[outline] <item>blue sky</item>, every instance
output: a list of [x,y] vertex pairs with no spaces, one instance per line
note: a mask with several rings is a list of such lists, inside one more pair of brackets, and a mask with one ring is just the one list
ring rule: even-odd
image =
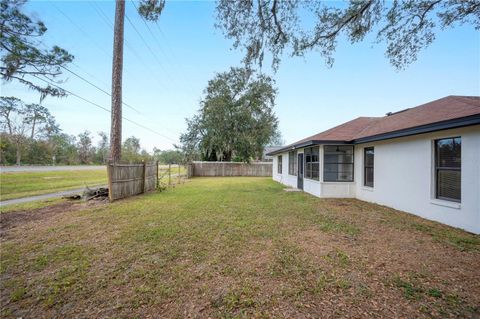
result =
[[[327,68],[322,58],[313,51],[302,58],[284,58],[278,72],[274,75],[279,93],[275,109],[283,137],[288,144],[359,116],[381,116],[388,112],[414,106],[448,95],[480,95],[480,34],[469,25],[438,32],[435,42],[420,54],[416,62],[403,71],[396,71],[384,56],[385,44],[374,44],[374,37],[367,38],[364,42],[352,45],[347,40],[338,44],[333,68]],[[224,38],[221,31],[215,28],[215,2],[191,1],[168,2],[158,24],[149,24],[149,31],[136,12],[131,1],[127,1],[126,14],[147,44],[142,41],[128,20],[125,21],[125,36],[127,44],[124,53],[124,101],[141,112],[124,107],[125,116],[160,133],[156,134],[124,121],[123,138],[134,135],[140,138],[142,146],[150,151],[155,147],[168,150],[185,129],[185,118],[192,116],[198,109],[203,89],[216,72],[226,71],[232,66],[239,66],[243,53],[232,49],[232,41]],[[57,44],[75,55],[74,64],[68,68],[110,92],[111,74],[112,29],[114,1],[79,2],[65,1],[30,1],[24,9],[44,21],[48,29],[45,39],[45,45]],[[98,131],[109,132],[110,114],[71,96],[64,98],[48,98],[43,102],[57,119],[65,133],[76,134],[88,129],[95,136]],[[62,86],[103,106],[110,108],[110,97],[66,72]],[[2,83],[2,95],[17,96],[28,102],[37,102],[39,95],[15,83]]]

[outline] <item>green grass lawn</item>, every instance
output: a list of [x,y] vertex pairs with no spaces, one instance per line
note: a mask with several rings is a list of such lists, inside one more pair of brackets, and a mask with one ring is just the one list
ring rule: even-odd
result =
[[[81,188],[86,185],[93,186],[107,185],[107,175],[106,170],[89,170],[67,171],[33,172],[22,172],[0,173],[0,194],[1,200],[6,200],[56,192],[71,189]],[[186,168],[183,166],[172,165],[170,182],[174,184],[178,183],[179,175],[186,175]],[[159,165],[159,176],[164,184],[168,184],[168,165]]]
[[42,194],[53,193],[59,191],[71,189],[81,188],[86,185],[90,186],[107,185],[107,175],[106,170],[89,170],[67,171],[33,172],[24,172],[0,173],[0,195],[2,200],[25,197]]
[[304,193],[283,191],[283,186],[267,178],[195,178],[175,188],[159,193],[152,193],[108,204],[61,202],[49,207],[2,214],[0,280],[2,317],[25,317],[44,318],[59,317],[182,318],[189,317],[208,318],[389,317],[421,318],[442,317],[479,317],[480,301],[480,237],[384,207],[352,199],[320,199]]

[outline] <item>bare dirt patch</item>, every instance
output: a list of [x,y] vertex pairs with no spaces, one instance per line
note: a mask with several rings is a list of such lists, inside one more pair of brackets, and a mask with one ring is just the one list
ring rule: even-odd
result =
[[60,216],[91,207],[104,204],[107,202],[98,200],[98,201],[81,202],[75,201],[68,201],[32,210],[22,210],[5,213],[0,214],[0,239],[8,235],[9,231],[14,229],[20,226],[24,226],[29,223],[48,223],[48,221],[54,218],[59,218]]

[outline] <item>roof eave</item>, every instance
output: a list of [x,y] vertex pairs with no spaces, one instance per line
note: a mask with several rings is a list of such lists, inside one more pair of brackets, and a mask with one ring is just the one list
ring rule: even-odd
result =
[[476,114],[470,116],[448,120],[415,127],[390,132],[371,136],[364,137],[353,140],[353,144],[359,144],[364,143],[384,140],[427,133],[431,132],[444,130],[463,127],[468,126],[476,125],[480,124],[480,114]]
[[369,136],[364,137],[349,141],[347,140],[311,140],[285,147],[266,154],[268,156],[274,156],[274,155],[314,145],[325,144],[359,144],[384,140],[427,133],[437,131],[476,125],[480,124],[480,114],[476,114],[470,116],[448,120],[415,127]]
[[296,150],[296,149],[308,147],[313,145],[328,144],[340,145],[345,144],[352,144],[352,141],[342,140],[310,140],[304,142],[292,145],[270,152],[265,155],[270,156],[272,156],[277,154],[284,153],[290,151]]

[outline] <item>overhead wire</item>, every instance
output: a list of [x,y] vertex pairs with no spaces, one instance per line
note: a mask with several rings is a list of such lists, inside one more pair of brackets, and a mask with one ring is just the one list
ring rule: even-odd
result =
[[[112,54],[109,53],[103,48],[85,31],[76,23],[63,11],[54,4],[52,4],[60,14],[61,14],[97,47],[110,59],[112,58]],[[66,67],[62,66],[65,70],[105,94],[111,97],[110,93],[79,74]],[[90,2],[90,4],[107,26],[113,30],[113,24],[105,13],[97,4]],[[157,81],[159,81],[159,77],[153,75],[151,70],[142,58],[125,38],[125,45],[145,67]],[[134,25],[132,21],[127,17],[128,20],[131,25],[152,54],[163,70],[165,70],[151,48],[146,42],[142,35]],[[122,104],[140,114],[143,115],[138,109],[127,103],[122,101]],[[151,130],[145,126],[127,118],[124,119],[144,128]],[[71,92],[72,95],[85,101],[85,99],[77,94]],[[98,79],[94,76],[84,70],[82,70],[92,78]],[[48,83],[66,91],[67,93],[67,90],[52,83]],[[77,68],[82,69],[77,64],[73,63]],[[164,137],[161,133],[155,132],[157,134]],[[91,104],[95,102],[87,101]],[[129,71],[128,75],[132,75]],[[173,141],[173,139],[169,138],[168,139]],[[44,81],[46,80],[40,79]]]
[[[164,84],[160,79],[161,77],[155,75],[151,69],[145,61],[129,42],[126,38],[124,41],[125,46],[128,50],[132,52],[135,57],[144,67],[147,73],[161,85],[159,86],[163,86]],[[90,2],[90,4],[108,27],[113,31],[113,22],[111,21],[103,10],[93,2]]]
[[[111,97],[111,94],[105,90],[96,85],[75,72],[64,66],[61,66],[61,67],[80,79],[94,87],[100,91]],[[122,104],[133,110],[139,114],[141,114],[141,112],[139,110],[125,102],[122,101]]]
[[[176,62],[171,60],[166,53],[163,48],[161,43],[157,36],[156,36],[143,16],[141,16],[141,19],[144,24],[148,30],[150,34],[156,43],[160,51],[170,64],[176,64],[176,67],[178,71],[182,71],[178,73],[182,78],[183,82],[188,85],[187,86],[193,95],[194,91],[191,85],[191,84],[184,75],[182,70],[180,66]],[[138,8],[134,1],[130,0],[133,6],[138,13]],[[154,22],[157,26],[159,31],[161,32],[161,30],[159,26],[157,21]],[[174,56],[173,53],[172,56]]]
[[[67,93],[80,99],[88,103],[109,113],[111,113],[111,110],[99,104],[81,96],[78,94],[71,91],[51,82],[51,81],[46,80],[36,75],[31,75],[34,77],[46,83],[66,92]],[[129,122],[142,128],[158,135],[175,143],[178,141],[176,140],[175,140],[146,126],[139,123],[128,118],[124,116],[121,118]]]

